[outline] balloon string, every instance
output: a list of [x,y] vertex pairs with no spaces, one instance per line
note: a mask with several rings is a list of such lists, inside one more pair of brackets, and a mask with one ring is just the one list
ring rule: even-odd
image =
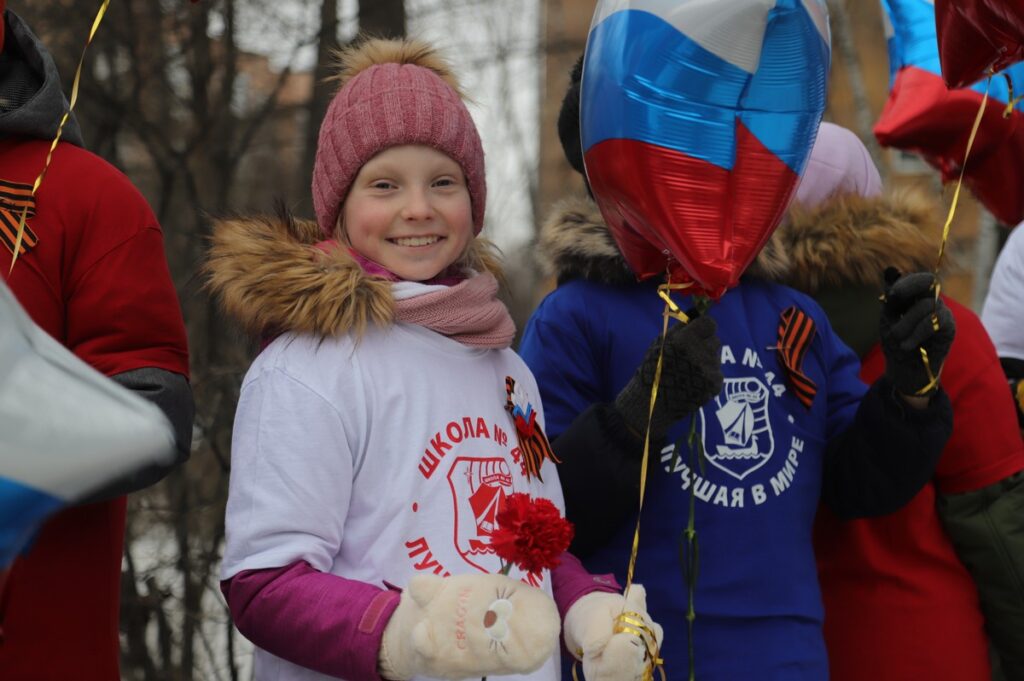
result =
[[686,324],[690,319],[671,299],[670,292],[690,288],[692,283],[674,284],[670,281],[658,287],[658,296],[666,302],[663,312],[663,325],[654,378],[652,382],[647,424],[645,432],[641,467],[639,503],[638,513],[627,572],[625,592],[627,596],[632,585],[639,545],[640,523],[645,496],[647,471],[649,466],[651,424],[661,379],[664,353],[664,346],[670,317]]
[[[672,284],[670,277],[667,282],[658,287],[658,296],[666,303],[662,314],[663,324],[655,373],[651,388],[647,424],[645,431],[640,477],[638,512],[628,567],[624,595],[627,599],[632,585],[639,548],[640,526],[646,489],[647,472],[649,467],[651,426],[662,374],[665,343],[670,318],[675,319],[686,325],[691,319],[671,298],[671,292],[683,290],[692,287],[692,283]],[[663,661],[658,654],[656,644],[652,654],[648,645],[648,664],[642,681],[651,681],[654,668],[659,671],[663,681],[665,680]],[[575,661],[571,671],[574,681],[578,681]]]
[[937,277],[941,266],[952,222],[957,208],[969,157],[986,107],[991,81],[991,74],[986,81],[986,86],[983,98],[971,130],[965,152],[964,160],[962,164],[950,208],[943,229],[935,271]]
[[[935,271],[935,280],[933,288],[937,302],[941,292],[939,275],[951,227],[957,208],[968,162],[987,104],[992,77],[990,70],[986,83],[984,95],[973,123],[966,147],[963,161],[957,181],[949,210],[942,231]],[[928,383],[914,394],[921,396],[928,394],[937,386],[941,373],[942,367],[937,371],[933,371],[927,353],[924,348],[920,348],[921,357],[928,379]],[[1021,98],[1013,98],[1012,82],[1005,73],[1009,89],[1009,102],[1003,114],[1006,118]],[[932,322],[934,330],[938,331],[938,317],[933,313]]]
[[656,635],[654,631],[646,625],[642,615],[636,612],[624,611],[616,619],[613,634],[628,633],[638,638],[643,645],[644,649],[645,668],[641,676],[641,681],[652,681],[654,677],[654,670],[657,669],[660,673],[662,681],[667,681],[664,669],[664,661],[661,657]]
[[[86,53],[107,11],[110,0],[104,0],[97,12],[80,58],[73,81],[72,92],[68,109],[63,115],[49,149],[42,169],[32,185],[31,196],[33,200],[51,163],[53,154],[61,138],[65,126],[77,102],[80,82]],[[9,274],[12,272],[21,249],[26,226],[28,204],[22,210],[19,221]]]
[[[1008,73],[1004,72],[1002,74],[1007,83],[1008,89],[1008,102],[1003,112],[1003,118],[1009,118],[1015,108],[1024,98],[1024,94],[1014,97],[1013,83]],[[991,74],[990,72],[989,78],[991,78]]]

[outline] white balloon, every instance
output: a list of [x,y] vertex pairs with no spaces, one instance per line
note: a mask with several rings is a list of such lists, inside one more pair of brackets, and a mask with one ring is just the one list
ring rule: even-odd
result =
[[[112,482],[153,464],[169,464],[174,458],[174,434],[170,423],[160,409],[85,364],[31,321],[4,282],[0,280],[0,506],[5,516],[0,522],[8,531],[24,523],[28,532],[41,521],[40,514],[81,499]],[[0,555],[16,547],[0,547]]]

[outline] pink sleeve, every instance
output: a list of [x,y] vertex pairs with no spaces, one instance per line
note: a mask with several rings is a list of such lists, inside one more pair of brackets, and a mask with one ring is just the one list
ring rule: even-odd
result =
[[621,593],[621,588],[612,574],[598,575],[593,575],[586,571],[581,562],[569,552],[564,552],[560,558],[561,562],[551,573],[553,595],[563,621],[566,614],[572,605],[583,596],[589,593],[597,591],[615,593]]
[[244,571],[220,583],[237,629],[255,645],[281,658],[324,674],[352,681],[381,681],[378,671],[378,654],[385,627],[400,600],[399,592],[317,571],[304,561],[297,561],[285,567]]

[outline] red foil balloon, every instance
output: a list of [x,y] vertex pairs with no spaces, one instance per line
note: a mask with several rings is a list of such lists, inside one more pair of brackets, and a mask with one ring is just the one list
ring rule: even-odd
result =
[[[941,172],[943,183],[954,181],[959,177],[971,129],[982,99],[980,93],[970,89],[948,90],[939,78],[921,69],[907,67],[900,71],[874,131],[880,144],[918,153]],[[972,148],[963,182],[1002,224],[1014,225],[1024,219],[1024,147],[1024,114],[1016,109],[1007,120],[1003,118],[1004,104],[990,96]]]
[[936,7],[928,0],[881,0],[894,31],[890,43],[890,62],[895,74],[890,95],[874,130],[877,138],[882,145],[919,153],[942,173],[943,181],[954,181],[959,177],[972,127],[986,92],[989,98],[964,173],[964,183],[1000,222],[1012,225],[1024,220],[1024,122],[1024,111],[1017,102],[1006,117],[1002,116],[1012,96],[1024,91],[1024,63],[1012,64],[989,82],[950,90],[943,82],[936,36]]
[[960,88],[982,79],[991,68],[994,73],[1024,59],[1024,3],[1020,0],[935,0],[936,26],[943,79],[950,88]]
[[641,279],[669,275],[673,283],[694,285],[690,291],[717,298],[736,283],[779,223],[808,157],[824,108],[830,55],[827,13],[824,0],[603,0],[598,3],[586,50],[581,91],[581,138],[588,181],[605,220],[634,273]]

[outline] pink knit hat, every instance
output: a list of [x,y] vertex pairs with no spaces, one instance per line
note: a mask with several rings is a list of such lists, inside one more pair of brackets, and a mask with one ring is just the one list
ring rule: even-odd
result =
[[880,176],[865,146],[852,131],[831,123],[822,121],[808,162],[797,189],[794,201],[807,207],[815,207],[833,196],[850,194],[865,197],[879,196],[882,192],[882,184]]
[[483,148],[476,127],[462,99],[457,81],[444,60],[428,44],[413,40],[370,40],[342,54],[339,78],[342,85],[330,104],[321,126],[312,180],[313,201],[318,223],[325,236],[332,236],[344,200],[361,167],[375,155],[393,146],[418,143],[436,149],[459,163],[465,175],[472,205],[473,223],[477,234],[483,226],[486,192]]

